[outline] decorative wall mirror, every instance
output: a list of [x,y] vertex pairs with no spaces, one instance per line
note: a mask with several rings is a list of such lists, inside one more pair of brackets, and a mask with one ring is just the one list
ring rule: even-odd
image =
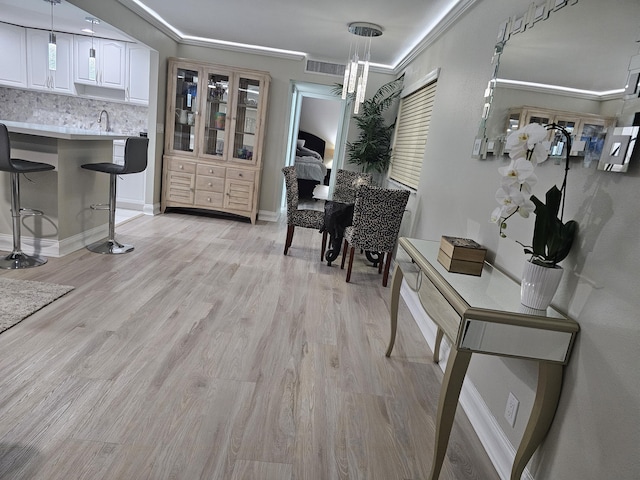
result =
[[[640,110],[637,84],[629,86],[640,67],[634,68],[640,57],[640,2],[636,0],[615,0],[611,2],[596,0],[540,0],[532,4],[527,12],[504,21],[499,28],[494,58],[494,73],[486,91],[482,123],[475,144],[490,145],[496,155],[502,154],[501,144],[506,134],[510,119],[517,126],[513,110],[524,106],[557,111],[555,119],[561,118],[574,129],[575,146],[570,155],[584,158],[586,167],[593,159],[597,165],[604,150],[605,134],[613,136],[613,126],[624,127],[634,125],[634,114]],[[483,148],[479,155],[487,155],[487,149]],[[625,169],[606,169],[610,171],[624,171]]]

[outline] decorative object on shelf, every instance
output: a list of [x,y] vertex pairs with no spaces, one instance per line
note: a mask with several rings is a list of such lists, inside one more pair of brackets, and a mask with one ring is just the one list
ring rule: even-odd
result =
[[[376,91],[373,97],[364,101],[362,105],[362,112],[353,116],[359,131],[358,139],[354,142],[347,142],[346,147],[349,162],[360,166],[363,172],[376,172],[383,173],[388,169],[391,159],[391,142],[396,123],[386,125],[384,117],[384,113],[399,97],[402,91],[404,75],[383,85]],[[333,92],[339,95],[343,88],[342,85],[336,84]]]
[[[562,127],[553,123],[546,126],[531,124],[513,132],[507,139],[507,145],[511,161],[510,165],[499,169],[502,176],[501,186],[496,193],[496,199],[500,205],[492,212],[491,221],[500,225],[500,237],[506,238],[507,220],[517,212],[526,219],[533,210],[536,216],[532,245],[528,246],[518,242],[531,257],[527,262],[539,267],[560,272],[543,272],[551,275],[554,279],[540,280],[537,275],[530,272],[529,266],[525,264],[525,274],[521,286],[521,302],[526,306],[537,309],[544,309],[548,307],[560,281],[562,274],[562,268],[556,265],[567,256],[571,248],[578,226],[574,220],[563,222],[564,204],[563,196],[566,192],[567,178],[569,167],[569,153],[571,149],[571,135]],[[535,166],[547,159],[550,144],[546,139],[548,130],[558,130],[564,135],[567,143],[564,178],[560,190],[554,185],[546,192],[545,203],[530,193],[537,180],[534,170]],[[539,290],[544,282],[550,282],[544,288],[552,292],[539,299],[541,293],[530,293],[530,289]],[[531,195],[528,199],[525,194]]]
[[[355,45],[355,49],[352,40],[350,47],[349,57],[346,64],[344,75],[343,85],[341,93],[342,99],[346,99],[348,94],[353,94],[355,91],[354,114],[358,114],[360,105],[364,102],[364,98],[368,77],[370,62],[371,38],[382,35],[382,27],[374,24],[363,22],[353,22],[348,25],[348,31],[357,37]],[[358,78],[359,63],[360,61],[359,53],[361,40],[360,37],[366,37],[363,41],[363,54],[364,60],[363,67]]]

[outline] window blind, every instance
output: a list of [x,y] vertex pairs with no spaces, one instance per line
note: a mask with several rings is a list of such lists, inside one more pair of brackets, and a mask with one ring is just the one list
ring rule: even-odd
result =
[[393,146],[390,174],[389,178],[417,190],[423,161],[426,142],[428,135],[437,81],[434,81],[401,99],[399,109]]

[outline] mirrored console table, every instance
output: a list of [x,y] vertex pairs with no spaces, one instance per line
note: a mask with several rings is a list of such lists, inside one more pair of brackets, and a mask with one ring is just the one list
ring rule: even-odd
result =
[[562,384],[563,368],[567,363],[579,328],[578,323],[550,307],[543,311],[531,309],[520,304],[520,285],[485,261],[481,277],[448,272],[437,260],[440,242],[400,237],[391,291],[391,335],[386,357],[390,356],[395,343],[400,287],[404,278],[411,289],[416,292],[424,309],[437,326],[437,331],[433,359],[438,363],[441,340],[445,334],[452,345],[447,362],[439,399],[435,445],[430,480],[438,479],[446,451],[462,385],[472,354],[477,353],[526,359],[538,362],[538,378],[536,395],[531,413],[512,466],[511,480],[519,480],[527,463],[548,432],[557,408]]

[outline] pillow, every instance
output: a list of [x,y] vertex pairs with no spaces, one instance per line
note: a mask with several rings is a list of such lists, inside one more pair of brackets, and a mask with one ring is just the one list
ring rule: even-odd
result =
[[305,140],[298,139],[297,142],[297,146],[298,148],[302,148],[304,146],[305,142]]

